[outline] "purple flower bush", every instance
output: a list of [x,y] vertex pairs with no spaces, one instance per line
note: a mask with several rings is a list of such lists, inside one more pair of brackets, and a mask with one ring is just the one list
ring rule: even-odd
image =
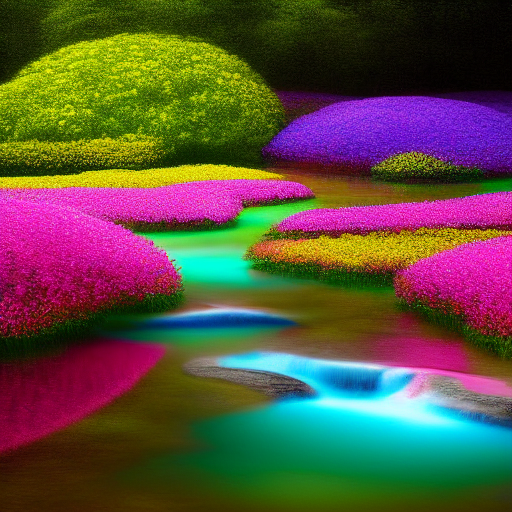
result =
[[323,93],[315,93],[296,91],[279,91],[275,90],[274,92],[281,102],[285,110],[287,123],[303,115],[311,113],[334,103],[345,101],[351,101],[361,98],[353,96],[346,96]]
[[0,338],[5,339],[37,335],[62,327],[69,322],[79,324],[86,322],[95,314],[113,309],[160,304],[169,306],[181,290],[181,278],[164,250],[155,247],[152,242],[120,226],[59,206],[2,198],[0,202],[0,330]]
[[396,295],[406,303],[413,306],[418,305],[445,314],[458,316],[470,329],[487,336],[500,338],[501,344],[497,352],[512,354],[512,236],[507,236],[484,241],[466,244],[419,261],[398,273],[394,281]]
[[315,209],[303,211],[286,218],[277,225],[273,233],[275,237],[316,237],[320,235],[339,236],[343,233],[365,234],[374,231],[398,232],[405,230],[415,231],[420,228],[493,229],[512,229],[512,192],[498,192],[444,200],[369,206],[332,209]]
[[54,204],[76,209],[89,215],[120,224],[133,229],[147,230],[160,229],[173,229],[185,227],[221,225],[234,220],[243,207],[313,197],[312,191],[300,183],[278,180],[240,180],[205,181],[184,183],[154,188],[99,188],[77,187],[50,189],[4,189],[0,191],[0,197],[11,197],[27,201]]
[[330,165],[349,171],[368,172],[371,167],[395,154],[413,152],[420,152],[455,165],[478,168],[487,173],[501,174],[512,172],[512,146],[509,141],[512,130],[512,116],[478,104],[455,100],[418,96],[399,97],[383,97],[335,103],[318,111],[295,120],[270,141],[263,151],[263,157],[272,162],[292,162],[308,164]]
[[435,95],[437,97],[462,101],[479,104],[493,109],[499,112],[506,113],[512,116],[512,91],[465,91],[461,92],[447,93]]

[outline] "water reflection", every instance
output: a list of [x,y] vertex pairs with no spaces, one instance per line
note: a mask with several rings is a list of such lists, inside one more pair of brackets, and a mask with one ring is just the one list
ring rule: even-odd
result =
[[63,354],[31,361],[13,362],[0,364],[0,452],[10,450],[39,439],[82,419],[132,388],[140,378],[152,368],[164,354],[163,347],[108,340],[97,341],[70,348]]

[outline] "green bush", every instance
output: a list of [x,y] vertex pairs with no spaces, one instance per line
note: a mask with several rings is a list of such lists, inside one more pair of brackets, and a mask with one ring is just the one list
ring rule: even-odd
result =
[[61,142],[85,139],[117,138],[129,134],[155,137],[162,140],[166,164],[195,163],[252,163],[260,159],[260,150],[284,125],[284,111],[279,101],[260,76],[239,58],[211,45],[195,40],[152,34],[122,34],[108,38],[79,43],[59,50],[25,67],[12,81],[0,86],[0,143],[35,140]]
[[433,157],[417,152],[408,152],[394,155],[374,166],[371,170],[372,176],[377,179],[384,181],[400,182],[403,181],[427,181],[449,182],[472,181],[483,178],[483,172],[477,168],[470,168],[450,164]]
[[160,165],[165,154],[161,140],[154,137],[129,135],[115,139],[110,138],[64,142],[42,142],[35,140],[23,142],[9,142],[0,144],[0,176],[41,176],[71,174],[98,169],[111,168],[121,168],[142,169]]

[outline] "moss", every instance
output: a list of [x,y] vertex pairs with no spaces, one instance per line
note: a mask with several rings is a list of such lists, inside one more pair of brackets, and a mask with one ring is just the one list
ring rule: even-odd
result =
[[41,141],[63,142],[120,137],[128,135],[154,137],[162,141],[166,165],[185,163],[252,163],[261,161],[260,151],[284,125],[284,111],[277,97],[267,86],[261,77],[239,58],[207,43],[178,37],[150,34],[121,34],[109,38],[83,42],[65,47],[26,66],[12,81],[0,86],[0,142]]
[[467,325],[464,321],[463,316],[450,313],[446,314],[436,309],[427,306],[417,301],[413,303],[409,304],[404,300],[400,299],[398,303],[399,309],[407,311],[413,311],[427,320],[447,328],[460,334],[465,338],[476,346],[489,351],[499,356],[504,359],[512,359],[512,337],[492,336],[483,334]]
[[383,181],[400,182],[404,181],[409,182],[450,182],[473,181],[481,179],[485,176],[480,169],[453,165],[431,156],[417,152],[410,152],[394,155],[372,167],[371,172],[373,177]]

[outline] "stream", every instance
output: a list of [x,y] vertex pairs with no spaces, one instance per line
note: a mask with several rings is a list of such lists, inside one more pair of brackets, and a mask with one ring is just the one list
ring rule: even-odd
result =
[[[390,185],[365,179],[287,170],[286,179],[303,183],[315,191],[316,199],[274,206],[246,208],[235,227],[214,231],[152,233],[143,235],[164,249],[182,271],[186,298],[179,311],[190,312],[224,308],[247,308],[290,319],[295,325],[207,326],[149,326],[142,322],[160,315],[119,316],[94,334],[102,340],[96,349],[101,355],[101,343],[118,340],[166,347],[164,356],[135,387],[111,403],[77,423],[4,455],[0,460],[2,475],[0,487],[4,510],[13,511],[240,511],[342,511],[421,510],[456,511],[506,511],[512,506],[512,429],[475,422],[434,409],[418,400],[407,400],[399,393],[407,380],[406,372],[386,388],[372,384],[371,372],[380,367],[432,369],[494,378],[512,387],[512,364],[466,342],[461,336],[397,308],[393,287],[350,287],[253,271],[242,255],[273,223],[304,209],[434,200],[512,189],[512,179],[496,179],[481,183],[430,185]],[[202,356],[218,357],[224,366],[275,371],[305,380],[317,393],[316,397],[272,399],[238,384],[186,375],[181,368],[187,361]],[[82,394],[101,393],[84,360],[65,377],[70,386],[83,386]],[[324,376],[336,369],[337,380],[347,381],[347,371],[355,366],[363,368],[357,389],[340,389]],[[52,400],[51,408],[65,402],[57,389],[51,398],[32,393],[30,400]],[[109,366],[104,364],[100,378],[109,379]],[[361,386],[376,392],[359,393]]]

